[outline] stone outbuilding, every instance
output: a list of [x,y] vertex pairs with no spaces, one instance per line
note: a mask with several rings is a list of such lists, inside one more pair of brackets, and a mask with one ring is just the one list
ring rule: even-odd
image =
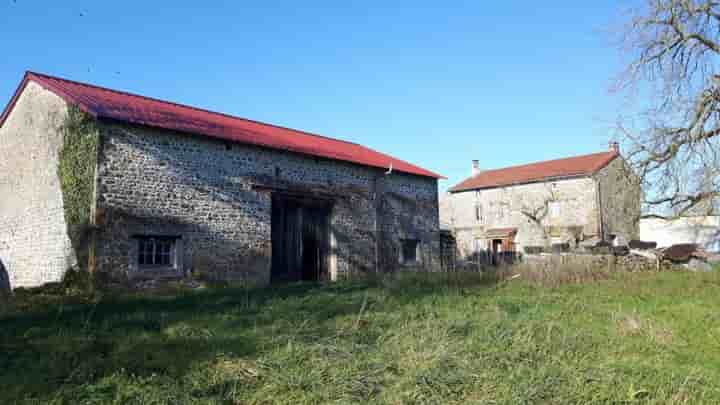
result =
[[554,246],[569,249],[588,239],[609,240],[619,235],[628,240],[638,238],[641,195],[639,180],[622,157],[617,143],[611,143],[608,151],[493,170],[479,170],[479,161],[473,161],[471,177],[454,186],[441,198],[440,207],[443,226],[452,231],[455,237],[460,259],[488,254],[511,253],[550,249]]
[[109,282],[181,277],[190,273],[214,279],[244,280],[257,285],[273,281],[334,280],[356,273],[435,268],[439,259],[438,174],[354,143],[36,73],[28,72],[0,118],[0,257],[12,288],[34,286],[60,280],[68,269],[76,265]]

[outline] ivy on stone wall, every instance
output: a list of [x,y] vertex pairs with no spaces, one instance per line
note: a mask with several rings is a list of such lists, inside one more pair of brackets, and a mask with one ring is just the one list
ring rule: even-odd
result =
[[96,158],[99,138],[98,130],[95,119],[82,111],[76,106],[70,106],[66,117],[61,129],[63,137],[62,147],[59,152],[59,163],[58,172],[63,198],[65,220],[68,228],[68,234],[78,259],[79,268],[86,268],[88,261],[88,238],[91,227],[90,215],[94,190]]

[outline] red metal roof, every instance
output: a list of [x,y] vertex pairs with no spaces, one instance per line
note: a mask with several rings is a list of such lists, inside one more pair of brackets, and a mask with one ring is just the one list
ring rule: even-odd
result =
[[620,155],[614,151],[604,152],[567,158],[540,162],[505,168],[483,171],[476,175],[465,180],[449,189],[450,192],[455,192],[487,188],[499,187],[517,184],[522,184],[556,178],[578,177],[592,175],[604,167]]
[[1,127],[27,83],[31,80],[95,117],[110,119],[136,124],[200,135],[236,142],[283,150],[384,169],[392,168],[397,171],[426,177],[444,178],[437,174],[406,162],[357,144],[314,134],[209,111],[178,104],[36,73],[27,72],[24,77],[14,96],[0,117]]

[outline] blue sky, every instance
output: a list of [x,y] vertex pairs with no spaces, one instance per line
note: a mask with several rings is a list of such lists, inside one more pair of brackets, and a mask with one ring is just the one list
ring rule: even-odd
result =
[[628,3],[617,1],[588,2],[552,1],[535,8],[526,1],[482,2],[392,2],[301,2],[233,1],[229,2],[97,1],[0,0],[0,103],[6,104],[26,69],[161,98],[357,142],[448,176],[441,190],[469,175],[471,159],[478,159],[484,169],[605,150],[622,100],[608,92],[613,77],[622,69],[621,56],[605,29],[616,22]]

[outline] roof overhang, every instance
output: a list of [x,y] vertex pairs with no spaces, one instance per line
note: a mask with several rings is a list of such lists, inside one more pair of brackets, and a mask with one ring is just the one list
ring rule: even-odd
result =
[[517,233],[517,228],[513,227],[506,228],[497,228],[489,229],[485,231],[485,237],[488,239],[501,239],[510,238],[514,237]]

